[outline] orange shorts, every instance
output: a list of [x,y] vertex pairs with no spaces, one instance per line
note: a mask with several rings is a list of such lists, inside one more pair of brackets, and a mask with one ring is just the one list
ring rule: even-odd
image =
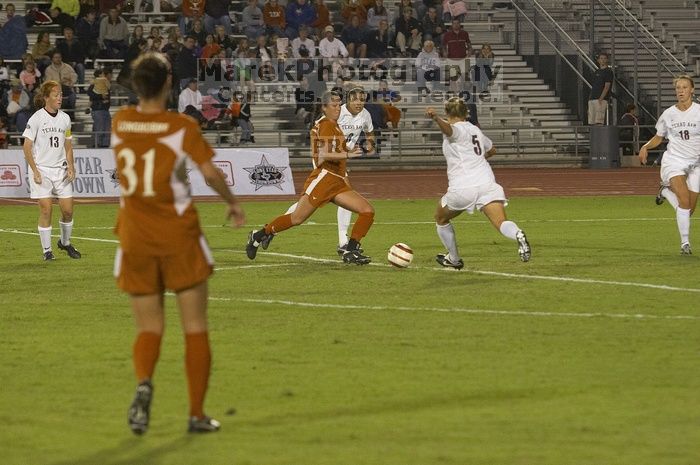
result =
[[114,272],[118,287],[127,293],[137,295],[161,294],[167,289],[177,292],[190,288],[206,280],[213,272],[213,257],[204,236],[200,236],[199,241],[192,241],[182,247],[178,255],[160,256],[146,256],[138,254],[128,254],[118,247],[115,259]]
[[308,195],[310,202],[314,207],[318,208],[333,200],[335,196],[343,192],[352,190],[352,188],[346,180],[346,179],[322,169],[317,175],[312,175],[307,178],[304,187],[304,194]]

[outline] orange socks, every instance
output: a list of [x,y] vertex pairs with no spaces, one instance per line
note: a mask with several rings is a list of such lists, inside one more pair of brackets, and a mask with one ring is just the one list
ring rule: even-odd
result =
[[350,237],[358,242],[366,235],[373,223],[374,219],[374,211],[369,213],[360,213],[352,229]]
[[265,234],[276,234],[292,227],[291,214],[286,214],[276,218],[270,223],[265,226]]
[[140,332],[137,337],[133,347],[133,358],[136,377],[139,382],[152,378],[157,360],[158,360],[162,335],[150,332]]
[[201,418],[204,417],[203,407],[205,395],[207,390],[211,363],[211,355],[208,337],[208,332],[196,333],[185,334],[185,365],[188,382],[188,387],[190,402],[190,416]]

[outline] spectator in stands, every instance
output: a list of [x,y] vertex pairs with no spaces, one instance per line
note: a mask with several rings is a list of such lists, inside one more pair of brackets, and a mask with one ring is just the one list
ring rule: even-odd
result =
[[75,37],[73,28],[67,27],[63,29],[64,39],[56,41],[56,50],[60,52],[64,62],[71,66],[77,74],[79,84],[85,84],[85,53],[81,42]]
[[202,113],[202,95],[198,88],[198,83],[196,78],[190,78],[178,97],[178,112],[189,115],[199,122],[203,129],[208,126],[208,122]]
[[62,99],[62,109],[75,109],[76,95],[73,87],[76,85],[78,76],[74,69],[68,64],[63,62],[61,52],[59,51],[54,51],[51,56],[52,63],[46,68],[45,75],[45,79],[55,81],[61,84]]
[[175,30],[171,30],[168,36],[168,41],[162,49],[162,53],[166,54],[171,64],[175,62],[180,51],[182,47],[182,43],[180,42],[179,29],[176,28]]
[[251,118],[251,107],[248,100],[249,100],[243,92],[235,92],[233,95],[232,107],[235,107],[237,103],[239,107],[237,121],[238,125],[241,129],[241,133],[239,143],[241,145],[245,145],[249,143],[256,143],[253,135],[254,127]]
[[609,55],[605,52],[598,53],[597,62],[600,68],[595,71],[592,82],[592,86],[589,97],[588,108],[588,121],[589,125],[601,125],[605,124],[606,116],[612,85],[614,78],[612,70],[608,64]]
[[77,18],[80,12],[80,4],[78,0],[53,0],[51,5],[51,9],[54,9],[58,8],[62,12],[74,18]]
[[[145,39],[141,39],[136,41],[129,46],[127,50],[123,65],[121,66],[119,74],[117,78],[117,83],[131,90],[131,63],[137,59],[142,53],[145,53],[148,47],[148,41]],[[135,94],[132,93],[130,97],[135,98]]]
[[388,23],[385,19],[380,20],[378,29],[369,33],[367,37],[367,56],[370,58],[373,68],[385,64],[389,57],[389,50],[388,48],[391,41],[390,36]]
[[255,53],[255,58],[260,62],[270,62],[275,56],[272,48],[268,46],[268,37],[264,34],[257,37],[254,45],[252,49]]
[[293,57],[298,59],[302,57],[301,51],[305,49],[307,53],[306,57],[312,57],[316,56],[316,44],[312,39],[308,37],[308,33],[309,29],[305,26],[304,26],[299,29],[299,36],[293,40],[291,45],[292,49],[292,53]]
[[443,19],[445,22],[449,22],[453,20],[457,20],[461,23],[465,20],[467,12],[467,8],[466,3],[462,0],[444,0],[442,5],[443,13]]
[[180,32],[183,36],[187,34],[187,31],[191,29],[191,22],[195,19],[204,17],[205,0],[182,0],[182,13],[178,19],[178,24]]
[[298,36],[298,30],[303,26],[312,26],[317,18],[316,11],[306,0],[291,0],[287,5],[285,18],[287,26],[286,32],[286,36],[290,38],[294,38]]
[[19,59],[26,51],[28,47],[27,32],[27,25],[23,16],[15,14],[15,5],[9,2],[5,7],[6,13],[6,21],[0,28],[0,57],[7,59]]
[[263,13],[257,4],[257,0],[248,0],[248,5],[242,10],[242,18],[240,26],[245,35],[252,40],[265,33],[265,27],[263,19]]
[[315,95],[309,88],[309,79],[304,75],[300,81],[300,87],[295,90],[295,98],[296,106],[295,113],[296,117],[306,125],[308,125],[312,120],[312,115],[314,114],[315,102]]
[[384,19],[387,23],[387,24],[391,22],[390,14],[384,5],[384,0],[376,0],[375,5],[367,10],[367,25],[370,30],[375,30],[379,29],[379,22]]
[[621,118],[619,122],[620,130],[620,134],[619,136],[623,153],[623,155],[633,155],[637,152],[636,147],[638,146],[639,136],[639,120],[636,114],[636,105],[633,103],[629,103],[626,107],[626,111]]
[[463,30],[460,21],[455,19],[451,23],[451,28],[444,33],[442,38],[443,56],[446,58],[453,60],[463,60],[467,57],[468,52],[471,48],[471,44],[469,34]]
[[204,22],[205,29],[207,33],[214,33],[214,27],[217,25],[223,25],[227,35],[231,35],[232,33],[231,19],[229,13],[231,4],[231,0],[206,0],[204,9],[205,13]]
[[149,42],[149,46],[146,50],[150,52],[161,53],[162,51],[163,46],[164,46],[162,37],[157,37],[150,39],[152,38],[147,39],[148,44]]
[[128,44],[130,45],[137,41],[142,40],[140,39],[145,39],[144,34],[143,26],[139,24],[139,25],[134,26],[134,28],[130,36],[129,35]]
[[415,61],[415,65],[417,72],[417,87],[420,89],[430,89],[434,82],[439,82],[441,78],[440,74],[441,64],[440,58],[438,53],[434,46],[434,42],[428,40],[423,44],[423,49],[418,55]]
[[350,19],[350,24],[344,27],[342,33],[341,38],[346,46],[350,58],[358,58],[363,59],[367,57],[367,30],[365,26],[361,24],[360,19],[357,15],[353,15]]
[[355,15],[359,17],[360,23],[364,25],[367,21],[367,12],[365,8],[360,4],[358,0],[346,0],[342,7],[341,14],[346,24],[350,23],[351,18]]
[[38,68],[43,75],[46,68],[51,62],[51,58],[49,55],[52,49],[49,32],[43,31],[37,35],[37,41],[32,48],[31,52],[33,56]]
[[193,78],[196,79],[198,70],[197,64],[197,58],[195,48],[195,38],[191,36],[187,36],[184,41],[183,46],[177,57],[173,71],[180,84],[180,89],[184,89]]
[[26,61],[20,74],[19,78],[23,86],[30,96],[33,96],[33,94],[40,82],[41,74],[37,68],[36,70],[36,65],[34,61],[30,60],[31,61]]
[[393,129],[397,129],[401,118],[401,110],[394,105],[401,100],[400,92],[389,89],[387,81],[383,79],[379,81],[377,90],[372,93],[372,101],[382,104],[384,112],[384,121],[391,124]]
[[278,0],[268,0],[263,7],[263,19],[267,34],[270,35],[275,34],[279,37],[286,37],[285,32],[286,26],[285,11],[283,7],[279,5]]
[[396,33],[395,42],[401,56],[405,57],[409,56],[416,57],[422,48],[422,27],[416,18],[413,17],[413,10],[405,8],[401,17],[397,19],[395,26]]
[[402,18],[405,10],[411,10],[411,13],[413,17],[417,19],[416,15],[415,10],[412,5],[412,0],[400,0],[398,4],[398,13],[396,16],[397,19]]
[[23,87],[19,79],[11,79],[11,88],[4,93],[3,98],[0,104],[6,111],[8,118],[8,127],[14,129],[18,132],[23,132],[30,117],[33,112],[31,98]]
[[57,7],[53,7],[49,9],[49,13],[52,23],[58,25],[61,30],[65,27],[75,28],[75,18],[68,14],[63,12],[61,8]]
[[76,22],[76,35],[84,46],[86,56],[92,60],[94,60],[98,55],[100,48],[98,41],[100,33],[100,23],[96,19],[96,13],[94,9],[89,9],[84,17],[79,18]]
[[313,8],[316,15],[316,18],[310,26],[313,29],[309,31],[314,37],[317,41],[319,36],[321,31],[324,31],[327,26],[332,25],[332,16],[330,11],[326,5],[325,6],[324,0],[314,0]]
[[220,45],[221,49],[226,52],[226,57],[231,57],[235,48],[235,44],[233,40],[230,36],[226,34],[225,29],[222,25],[216,25],[215,30],[214,41]]
[[238,46],[234,52],[234,57],[243,58],[247,58],[248,56],[248,51],[250,47],[250,43],[248,39],[247,38],[243,38],[238,42]]
[[437,9],[433,6],[429,7],[422,20],[423,34],[424,40],[431,40],[437,44],[442,44],[442,35],[444,31],[443,23],[438,16]]
[[5,116],[0,116],[0,149],[8,149],[9,139],[7,135],[7,121]]
[[335,38],[333,26],[327,26],[324,31],[325,36],[319,43],[319,52],[320,56],[329,59],[333,62],[337,63],[340,58],[347,58],[349,54],[347,49],[342,41]]
[[4,58],[0,57],[0,88],[5,91],[9,89],[10,79],[10,71],[9,67],[5,63]]
[[108,148],[110,144],[111,119],[110,110],[111,96],[110,92],[111,82],[111,70],[107,69],[95,69],[93,83],[88,87],[87,92],[90,102],[91,115],[93,122],[93,132],[95,135],[94,146],[98,148]]
[[217,56],[221,50],[221,46],[214,41],[214,35],[208,34],[205,39],[206,41],[205,45],[202,49],[200,57],[203,59],[208,59]]
[[104,52],[106,58],[121,59],[125,57],[128,46],[128,39],[129,35],[127,22],[120,16],[118,9],[110,9],[108,15],[101,20],[100,25],[100,29],[98,41],[100,47]]
[[187,36],[191,36],[195,38],[195,45],[199,54],[200,49],[205,45],[207,32],[206,33],[204,25],[201,19],[198,18],[193,20],[191,24],[192,28],[187,34]]

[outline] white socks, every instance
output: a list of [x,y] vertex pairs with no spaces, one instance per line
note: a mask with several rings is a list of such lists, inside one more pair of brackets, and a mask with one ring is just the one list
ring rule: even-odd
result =
[[689,243],[690,219],[690,210],[688,209],[676,208],[676,216],[678,229],[680,234],[681,244]]
[[516,235],[520,230],[516,223],[506,220],[501,225],[499,229],[502,235],[512,240],[517,240]]
[[71,222],[66,223],[59,221],[60,231],[61,232],[60,236],[61,244],[65,246],[70,245],[70,240],[72,233],[73,224],[73,220],[69,221]]
[[441,241],[447,250],[448,250],[450,261],[456,264],[460,259],[457,246],[455,233],[452,223],[447,223],[449,224],[443,225],[436,224],[437,233]]
[[350,225],[352,217],[352,212],[341,207],[338,207],[337,214],[338,228],[339,246],[343,246],[348,243],[347,231]]
[[677,197],[673,191],[668,187],[664,187],[661,191],[661,194],[675,210],[677,210],[679,206],[678,198]]
[[52,226],[46,227],[42,227],[38,226],[38,231],[43,251],[43,252],[47,252],[52,250],[51,241]]

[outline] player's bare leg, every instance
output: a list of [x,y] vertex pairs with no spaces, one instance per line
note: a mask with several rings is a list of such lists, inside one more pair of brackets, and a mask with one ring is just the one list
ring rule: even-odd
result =
[[56,259],[52,251],[51,240],[52,226],[51,228],[52,205],[52,198],[40,198],[38,201],[39,210],[38,227],[37,228],[40,238],[44,260],[50,261]]
[[482,211],[487,217],[495,228],[504,236],[510,239],[518,242],[518,250],[520,258],[523,262],[529,261],[531,254],[531,249],[525,233],[520,229],[516,223],[507,219],[503,202],[499,201],[495,201],[483,206]]
[[315,212],[316,208],[310,203],[308,195],[304,194],[297,203],[295,208],[289,213],[291,206],[288,212],[276,218],[268,224],[262,229],[250,232],[246,248],[247,257],[252,260],[256,257],[258,247],[262,246],[266,250],[274,235],[292,227],[301,224]]

